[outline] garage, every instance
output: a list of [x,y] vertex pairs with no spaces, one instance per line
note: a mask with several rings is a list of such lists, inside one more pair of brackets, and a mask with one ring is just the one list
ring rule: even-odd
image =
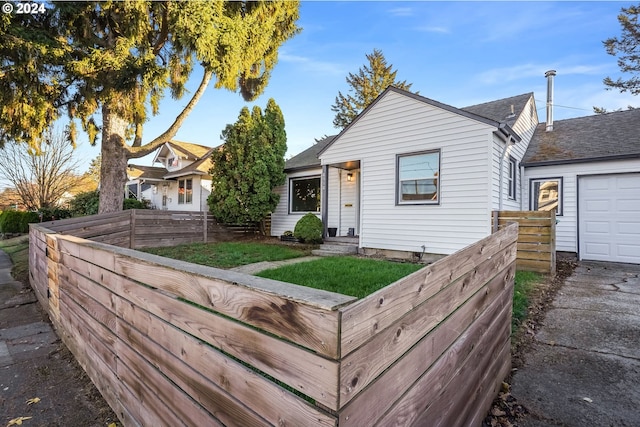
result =
[[616,174],[585,176],[578,178],[578,213],[579,251],[580,259],[632,263],[640,264],[640,173],[629,173],[625,174]]

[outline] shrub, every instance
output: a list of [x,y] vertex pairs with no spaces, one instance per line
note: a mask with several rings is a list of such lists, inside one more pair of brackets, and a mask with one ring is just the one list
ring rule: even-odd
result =
[[11,210],[3,212],[0,216],[0,232],[5,233],[29,233],[29,223],[36,223],[40,221],[39,213],[35,212],[24,212]]
[[307,213],[297,222],[294,231],[294,236],[303,242],[308,243],[322,243],[323,223],[317,216],[312,213]]
[[70,209],[73,216],[81,216],[97,214],[98,213],[99,199],[99,190],[84,192],[76,195],[70,202]]
[[42,208],[38,211],[42,216],[41,221],[48,221],[64,219],[72,217],[72,212],[69,210],[55,207],[53,208]]
[[149,209],[150,207],[150,201],[144,199],[142,200],[138,200],[134,198],[126,198],[125,200],[124,198],[123,208],[124,210],[131,209]]

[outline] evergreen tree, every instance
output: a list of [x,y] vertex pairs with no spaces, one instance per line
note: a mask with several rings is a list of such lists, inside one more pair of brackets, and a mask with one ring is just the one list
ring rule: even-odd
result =
[[269,99],[264,114],[257,105],[251,111],[246,107],[242,109],[236,123],[228,125],[223,132],[222,137],[224,144],[221,149],[213,153],[211,159],[214,165],[210,172],[212,176],[212,192],[208,199],[210,211],[217,220],[226,223],[259,223],[278,205],[279,195],[273,192],[273,188],[284,183],[285,179],[284,166],[284,157],[287,148],[284,118],[280,109],[273,99]]
[[350,87],[349,92],[346,96],[339,92],[334,104],[330,109],[336,113],[333,123],[336,128],[344,128],[350,124],[354,119],[361,112],[379,96],[387,87],[391,85],[404,90],[410,90],[411,84],[407,84],[406,81],[396,81],[396,77],[397,71],[392,71],[392,65],[388,65],[383,53],[379,49],[374,49],[373,53],[365,55],[370,64],[360,68],[358,74],[349,73],[346,80]]
[[[74,119],[78,119],[93,145],[101,137],[100,213],[122,210],[128,160],[145,156],[173,138],[212,80],[215,87],[240,92],[245,100],[255,99],[264,89],[277,59],[278,48],[300,30],[296,25],[299,9],[298,1],[137,1],[129,0],[97,2],[51,2],[42,6],[42,13],[0,15],[0,147],[10,141],[27,143],[33,149],[38,150],[42,133],[50,124],[66,115],[70,120],[69,139],[75,140],[76,132]],[[157,115],[160,100],[167,89],[175,100],[181,98],[185,92],[185,85],[196,63],[203,67],[203,75],[198,88],[166,131],[146,144],[142,144],[143,128],[149,112]]]
[[640,3],[639,5],[621,9],[622,14],[618,15],[618,20],[622,28],[622,33],[620,37],[613,37],[608,39],[603,42],[607,52],[611,55],[618,56],[618,66],[623,73],[631,73],[631,77],[626,80],[619,78],[615,81],[609,77],[604,78],[604,83],[608,89],[617,89],[621,92],[629,91],[631,94],[636,95],[640,94],[640,26],[638,20],[640,13]]

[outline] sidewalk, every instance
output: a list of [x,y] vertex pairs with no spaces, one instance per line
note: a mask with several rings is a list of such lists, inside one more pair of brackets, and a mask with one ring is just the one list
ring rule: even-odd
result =
[[535,342],[522,367],[515,374],[512,381],[512,395],[531,412],[518,426],[523,427],[561,426],[570,427],[640,426],[640,328],[640,266],[628,264],[581,262],[572,275],[564,283],[547,313],[542,326],[535,338]]
[[0,249],[0,427],[7,426],[12,420],[21,419],[24,427],[83,426],[107,426],[117,419],[70,353],[55,333],[50,322],[38,302],[32,289],[26,284],[14,281],[10,273],[12,264],[8,255]]
[[295,258],[279,261],[265,261],[241,266],[229,269],[230,271],[234,271],[243,273],[253,275],[265,270],[277,268],[285,265],[296,264],[296,263],[312,261],[320,258],[322,258],[318,256],[307,256],[303,257]]

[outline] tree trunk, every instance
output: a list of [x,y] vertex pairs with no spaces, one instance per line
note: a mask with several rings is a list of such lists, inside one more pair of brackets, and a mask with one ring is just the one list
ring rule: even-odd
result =
[[102,109],[103,122],[101,150],[100,188],[99,207],[99,213],[120,212],[123,208],[125,185],[127,181],[127,174],[126,172],[129,155],[127,148],[125,134],[127,126],[127,122],[121,118],[113,111],[108,106],[104,105]]

